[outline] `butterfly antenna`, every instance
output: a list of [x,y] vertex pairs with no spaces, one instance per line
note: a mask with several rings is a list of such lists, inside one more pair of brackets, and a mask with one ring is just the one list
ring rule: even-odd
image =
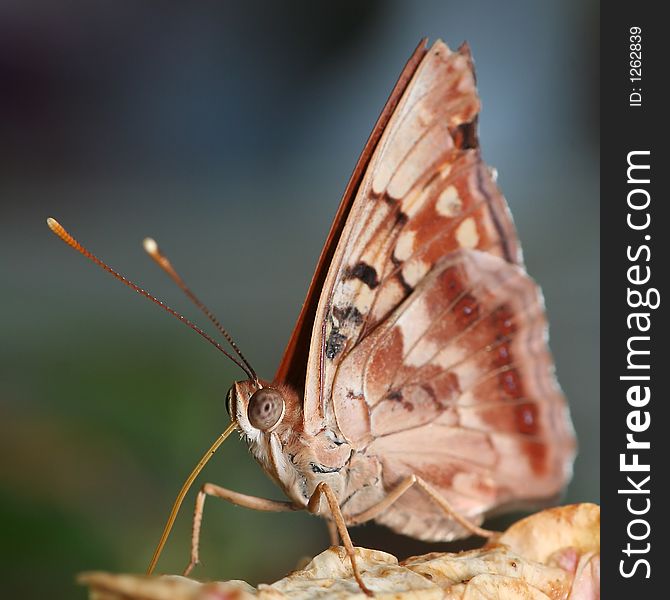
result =
[[256,379],[256,375],[246,364],[241,362],[227,351],[223,347],[200,328],[185,317],[171,308],[163,302],[120,274],[94,255],[84,247],[73,237],[54,219],[50,217],[47,220],[47,224],[54,234],[56,234],[61,240],[93,262],[139,294],[150,300],[159,306],[167,312],[185,324],[209,342],[230,359],[245,372],[250,379]]
[[176,271],[169,260],[161,250],[156,241],[152,238],[148,237],[143,240],[143,246],[145,250],[156,263],[177,285],[186,295],[208,318],[225,338],[253,376],[254,381],[258,381],[255,371],[242,353],[232,337],[209,308],[192,292],[181,277]]

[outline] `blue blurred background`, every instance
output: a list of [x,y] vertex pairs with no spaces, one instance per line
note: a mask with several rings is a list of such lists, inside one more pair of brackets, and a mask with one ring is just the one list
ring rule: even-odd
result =
[[[599,500],[599,234],[598,73],[599,5],[595,0],[490,2],[477,1],[365,2],[153,2],[102,1],[53,3],[7,0],[0,4],[0,197],[2,204],[0,246],[0,359],[1,555],[3,596],[18,598],[84,598],[73,582],[75,572],[93,569],[142,571],[148,562],[173,498],[187,473],[228,421],[224,406],[225,390],[240,373],[202,340],[66,248],[45,228],[44,217],[53,215],[107,262],[198,321],[204,321],[142,251],[141,238],[152,234],[199,295],[216,311],[260,373],[270,378],[278,364],[351,169],[400,70],[421,36],[440,37],[454,48],[467,39],[474,54],[482,103],[480,137],[486,162],[495,166],[521,235],[528,269],[544,288],[559,379],[570,401],[581,448],[567,501]],[[245,578],[254,583],[274,579],[328,545],[324,523],[308,515],[256,513],[210,499],[205,515],[200,578]],[[246,493],[282,497],[237,439],[229,440],[200,477]],[[446,547],[415,542],[372,525],[352,530],[354,543],[374,545],[402,556]],[[192,491],[158,570],[179,572],[188,561]]]

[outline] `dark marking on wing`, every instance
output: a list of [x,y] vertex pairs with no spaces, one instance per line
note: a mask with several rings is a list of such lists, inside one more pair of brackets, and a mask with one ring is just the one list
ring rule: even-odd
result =
[[340,327],[350,323],[356,326],[360,325],[363,321],[363,316],[355,306],[350,305],[345,307],[339,307],[335,306],[332,310],[333,316],[337,320]]
[[394,389],[389,392],[385,397],[386,400],[397,402],[401,405],[403,409],[409,412],[413,411],[415,407],[411,402],[404,400],[404,396],[400,390]]
[[403,276],[402,271],[399,271],[396,276],[405,293],[405,297],[412,293],[414,288],[407,283]]
[[375,289],[379,284],[378,274],[374,268],[362,261],[351,268],[347,270],[345,277],[349,279],[356,278],[360,280],[364,283],[371,289]]
[[470,122],[463,123],[454,129],[451,134],[457,148],[462,150],[471,149],[475,149],[479,147],[479,143],[477,133],[477,117]]
[[343,334],[339,333],[338,328],[333,328],[329,336],[326,346],[326,357],[331,360],[335,358],[342,350],[347,338]]
[[401,211],[400,211],[396,214],[396,218],[395,225],[398,226],[402,227],[403,226],[408,222],[409,218],[407,214],[406,214]]

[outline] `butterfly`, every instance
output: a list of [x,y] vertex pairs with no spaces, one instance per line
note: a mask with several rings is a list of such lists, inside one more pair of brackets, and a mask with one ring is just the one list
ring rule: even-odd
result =
[[[178,498],[152,563],[152,571],[188,487],[209,457],[233,430],[241,433],[258,463],[286,494],[287,502],[252,497],[206,483],[196,498],[190,570],[198,561],[198,542],[205,498],[212,495],[258,510],[305,510],[327,518],[334,544],[341,537],[360,588],[369,593],[357,566],[347,527],[373,520],[399,533],[425,540],[445,541],[488,532],[479,527],[488,514],[557,496],[570,478],[575,442],[567,404],[556,380],[547,340],[546,318],[540,290],[526,272],[512,218],[493,171],[482,161],[477,134],[477,120],[480,108],[470,50],[465,43],[455,52],[438,40],[429,49],[423,39],[405,66],[366,144],[345,191],[296,324],[273,380],[261,379],[210,311],[193,295],[152,240],[144,247],[210,318],[232,345],[233,355],[182,316],[193,329],[213,342],[245,371],[247,378],[233,383],[226,400],[231,423],[189,477]],[[58,235],[119,278],[123,278],[77,243],[57,222],[49,224]],[[145,291],[124,279],[134,289],[160,303]]]

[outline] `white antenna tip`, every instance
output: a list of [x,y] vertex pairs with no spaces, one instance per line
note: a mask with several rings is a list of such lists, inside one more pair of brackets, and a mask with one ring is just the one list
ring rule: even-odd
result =
[[154,255],[158,253],[158,246],[155,240],[150,237],[148,237],[143,240],[143,246],[146,252],[151,255]]
[[58,227],[59,223],[53,218],[49,216],[46,220],[46,222],[49,228],[53,230]]

